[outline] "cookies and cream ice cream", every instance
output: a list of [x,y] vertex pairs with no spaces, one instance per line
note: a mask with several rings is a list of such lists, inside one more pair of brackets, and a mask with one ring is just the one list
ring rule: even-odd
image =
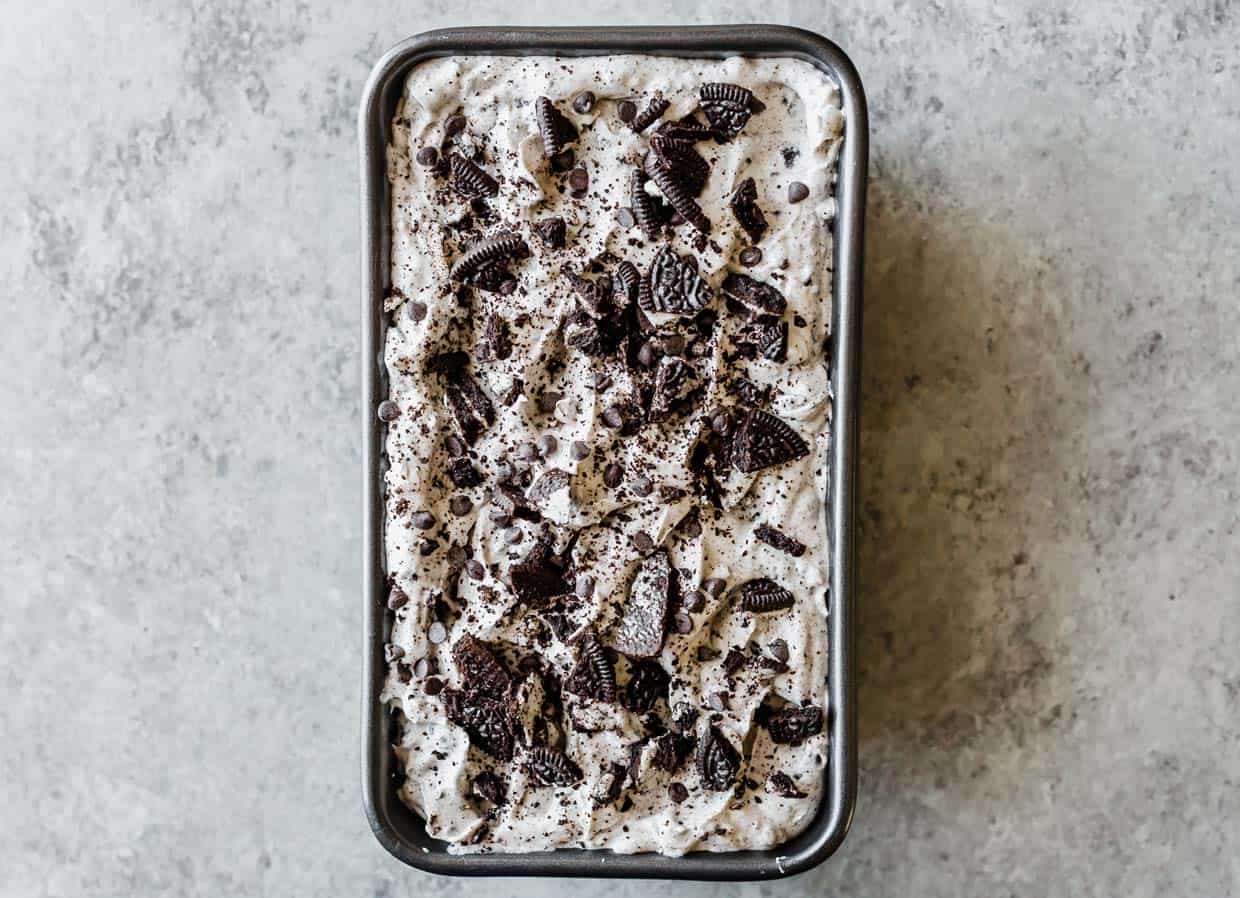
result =
[[773,847],[805,828],[817,809],[827,756],[827,540],[824,509],[832,406],[824,352],[830,317],[835,166],[844,126],[835,85],[808,62],[774,58],[710,60],[618,56],[582,58],[454,57],[421,64],[409,76],[389,147],[392,264],[385,355],[391,393],[377,411],[386,424],[386,548],[393,616],[385,697],[398,719],[396,753],[406,774],[399,794],[454,851],[530,851],[565,846],[669,853]]

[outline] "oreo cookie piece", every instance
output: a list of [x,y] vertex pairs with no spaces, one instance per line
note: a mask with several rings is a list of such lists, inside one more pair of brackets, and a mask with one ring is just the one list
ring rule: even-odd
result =
[[682,168],[669,168],[660,163],[653,153],[648,153],[644,165],[646,172],[655,183],[673,209],[703,235],[710,234],[712,224],[697,202],[690,187],[682,180],[682,176],[689,174],[689,170]]
[[574,694],[600,702],[609,703],[616,700],[616,681],[614,668],[606,650],[591,633],[586,632],[577,642],[577,660],[571,672],[564,682],[564,689]]
[[451,377],[446,386],[444,395],[446,404],[461,434],[467,442],[473,443],[485,428],[494,423],[496,416],[492,402],[474,378],[466,372],[460,371]]
[[616,305],[621,309],[627,308],[638,300],[640,285],[642,279],[639,271],[633,263],[625,260],[618,265],[613,282],[613,293]]
[[457,488],[468,488],[480,485],[483,480],[482,476],[467,457],[461,456],[451,460],[448,466],[447,473],[450,480]]
[[507,799],[506,792],[506,786],[503,780],[493,772],[483,771],[473,778],[471,789],[473,795],[482,800],[497,806],[505,804]]
[[526,769],[532,782],[541,786],[569,786],[578,782],[584,777],[581,769],[560,750],[544,745],[531,748],[526,759]]
[[594,280],[566,271],[565,276],[586,307],[594,316],[606,315],[610,310],[613,291],[613,286],[611,278],[605,275]]
[[640,133],[660,118],[671,104],[660,94],[656,92],[644,108],[634,116],[628,126],[636,133]]
[[771,389],[767,387],[761,387],[749,379],[742,377],[735,377],[730,380],[727,386],[728,391],[740,399],[743,403],[753,406],[763,406],[770,402],[771,394]]
[[703,786],[716,791],[724,791],[730,788],[741,766],[741,757],[737,751],[723,734],[713,725],[708,727],[698,743],[696,755],[696,766]]
[[635,168],[632,173],[630,181],[629,201],[637,223],[648,239],[653,239],[657,238],[662,229],[662,218],[658,213],[655,203],[655,198],[649,194],[645,188],[648,178],[644,171]]
[[700,104],[709,122],[715,130],[729,139],[737,135],[744,128],[757,105],[754,95],[747,89],[738,85],[727,83],[706,83],[701,86],[699,92]]
[[787,301],[781,292],[774,287],[739,272],[730,272],[721,284],[721,290],[730,298],[741,304],[748,311],[755,314],[782,315],[787,306]]
[[654,660],[641,660],[633,664],[630,678],[624,689],[622,704],[633,713],[644,714],[652,710],[660,698],[667,700],[670,677],[660,664]]
[[500,290],[502,284],[510,278],[507,267],[510,260],[523,258],[529,254],[529,247],[520,237],[510,231],[501,231],[493,236],[475,241],[469,245],[463,255],[454,262],[450,270],[450,278],[493,292]]
[[696,376],[695,370],[683,360],[673,357],[665,357],[659,361],[649,408],[648,419],[652,422],[661,422],[670,417],[676,402],[688,393]]
[[803,438],[788,424],[771,413],[758,409],[751,409],[733,435],[731,450],[731,461],[740,472],[749,473],[797,460],[809,454],[809,447]]
[[734,592],[735,602],[742,610],[753,613],[770,613],[784,610],[793,606],[795,599],[792,593],[769,578],[757,578],[748,581],[737,587]]
[[648,174],[653,167],[668,170],[694,197],[700,195],[709,177],[710,169],[709,163],[697,152],[692,141],[657,134],[650,139],[650,150],[643,161]]
[[599,357],[607,354],[609,348],[607,339],[596,320],[584,312],[577,312],[570,316],[565,325],[564,332],[564,343],[590,357]]
[[512,344],[507,322],[498,313],[492,313],[487,316],[482,335],[477,348],[476,357],[483,361],[496,360],[504,360],[510,357],[512,350]]
[[563,218],[556,216],[541,220],[533,225],[533,229],[547,247],[554,249],[564,248],[566,241],[566,224]]
[[823,724],[823,714],[821,708],[813,706],[793,707],[770,711],[765,717],[764,725],[770,734],[772,741],[779,744],[799,744],[807,738],[821,733]]
[[773,316],[764,315],[742,327],[735,340],[739,353],[746,358],[762,358],[776,362],[786,361],[787,353],[788,324]]
[[754,534],[756,538],[779,550],[795,557],[802,557],[807,549],[804,544],[775,528],[765,524],[760,524],[755,529]]
[[612,632],[612,642],[616,649],[627,655],[640,658],[647,658],[657,655],[661,650],[664,642],[672,584],[672,572],[667,553],[660,551],[648,556],[639,567],[632,583],[618,622]]
[[536,506],[545,506],[556,493],[569,487],[571,478],[568,472],[557,468],[549,468],[538,477],[526,493],[527,501]]
[[500,186],[495,179],[470,159],[456,153],[447,155],[450,175],[449,184],[459,194],[468,199],[491,197],[498,195]]
[[648,295],[639,297],[639,303],[644,311],[691,315],[706,307],[713,299],[713,292],[699,274],[696,259],[691,256],[682,258],[669,246],[664,245],[654,258],[647,276],[649,288]]
[[781,771],[776,771],[770,775],[766,787],[768,791],[785,798],[806,798],[806,793],[798,789],[794,780],[787,774]]
[[507,694],[512,682],[511,677],[507,670],[487,645],[472,634],[467,633],[453,646],[452,657],[461,675],[464,689],[470,692],[480,691],[489,695],[498,696]]
[[735,190],[730,200],[730,206],[738,222],[753,243],[758,243],[766,232],[768,225],[764,214],[757,203],[757,192],[754,178],[748,176]]
[[549,159],[561,153],[568,144],[574,142],[578,137],[578,128],[558,110],[549,98],[541,95],[535,102],[535,114],[545,154]]
[[677,139],[694,141],[694,142],[718,137],[719,133],[713,128],[700,122],[693,114],[689,114],[676,121],[668,121],[661,124],[657,130],[658,134]]
[[469,736],[470,743],[492,757],[504,761],[510,761],[513,755],[515,720],[506,698],[496,698],[478,691],[460,691],[444,688],[442,695],[445,714],[450,721],[463,728]]
[[522,603],[535,607],[545,607],[552,599],[572,592],[572,587],[565,579],[562,571],[555,567],[546,558],[534,557],[509,566],[509,579],[513,592]]

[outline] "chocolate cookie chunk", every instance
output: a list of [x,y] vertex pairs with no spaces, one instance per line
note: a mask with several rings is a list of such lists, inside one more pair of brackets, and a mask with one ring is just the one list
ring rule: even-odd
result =
[[670,417],[676,402],[688,393],[697,374],[691,365],[676,357],[665,357],[659,361],[649,409],[648,418],[651,422],[661,422]]
[[667,699],[670,676],[656,660],[642,660],[634,663],[629,681],[625,686],[622,702],[627,709],[638,714],[645,714],[652,710],[660,698]]
[[691,315],[706,307],[713,299],[713,292],[699,274],[696,258],[690,257],[681,258],[670,246],[664,245],[655,257],[648,273],[649,293],[647,297],[639,297],[639,302],[644,311]]
[[795,557],[801,557],[806,552],[806,546],[802,543],[779,530],[766,524],[759,524],[754,531],[755,537],[773,547]]
[[468,442],[473,443],[484,429],[494,423],[496,416],[493,404],[476,380],[468,372],[461,371],[451,377],[446,385],[444,394],[445,402],[461,434]]
[[741,766],[741,757],[737,751],[723,734],[714,726],[709,726],[698,743],[696,757],[697,769],[704,787],[717,791],[723,791],[730,788]]
[[564,682],[564,689],[572,693],[601,702],[610,703],[616,699],[616,681],[614,667],[604,648],[592,634],[586,633],[577,642],[577,660],[571,672]]
[[761,358],[775,362],[784,362],[787,356],[788,324],[773,316],[763,315],[743,326],[735,338],[736,347],[741,356],[748,358]]
[[757,578],[748,581],[736,588],[734,592],[735,601],[742,610],[753,613],[771,613],[792,607],[795,601],[792,593],[769,578]]
[[562,752],[549,746],[536,746],[529,751],[526,763],[526,768],[532,782],[541,786],[568,786],[579,782],[583,776],[581,769]]
[[495,758],[505,761],[511,760],[513,753],[515,722],[505,699],[497,699],[476,691],[461,691],[446,689],[441,693],[446,716],[450,721],[462,727],[469,736],[470,743]]
[[748,177],[737,187],[730,200],[730,206],[738,222],[753,243],[759,243],[768,227],[765,216],[757,203],[757,192],[754,178]]
[[749,473],[796,460],[809,454],[809,447],[803,438],[788,424],[771,413],[758,409],[751,409],[733,435],[731,457],[732,463],[740,472]]
[[709,234],[711,230],[711,222],[695,199],[692,191],[681,178],[689,173],[687,169],[668,168],[658,163],[652,152],[646,156],[645,170],[675,211],[702,234]]
[[657,130],[658,134],[673,138],[694,141],[700,141],[719,137],[720,133],[713,128],[699,121],[692,113],[678,120],[663,122]]
[[821,733],[823,724],[823,715],[820,707],[792,707],[772,711],[766,716],[765,725],[770,734],[772,741],[781,744],[798,744],[811,736]]
[[551,500],[554,494],[569,487],[571,478],[568,472],[557,468],[549,468],[537,478],[527,492],[526,496],[528,501],[535,506],[544,506]]
[[507,266],[510,260],[521,259],[528,255],[529,247],[520,237],[510,231],[501,231],[493,236],[476,241],[468,246],[465,252],[450,268],[450,277],[455,280],[470,284],[489,291],[497,291],[509,277]]
[[585,312],[579,312],[570,316],[565,325],[564,332],[564,343],[590,357],[604,356],[609,351],[608,340],[602,330],[598,321]]
[[788,303],[782,293],[774,287],[739,272],[730,272],[720,286],[725,295],[741,304],[745,309],[754,314],[782,315]]
[[649,174],[651,167],[664,169],[672,174],[693,197],[700,195],[708,179],[710,171],[709,163],[696,151],[693,141],[656,134],[650,141],[650,149],[643,163]]
[[512,682],[511,677],[507,670],[487,645],[471,634],[467,633],[452,647],[452,658],[461,675],[464,688],[468,691],[480,691],[493,696],[499,696],[508,692]]
[[509,570],[509,579],[514,593],[522,603],[535,607],[543,607],[552,599],[572,592],[572,587],[565,579],[562,571],[543,558],[535,557],[510,565]]
[[448,465],[447,474],[452,483],[459,488],[468,488],[476,486],[482,483],[482,476],[467,457],[462,456],[451,460]]
[[656,208],[655,198],[648,193],[645,186],[649,178],[643,170],[634,168],[630,180],[629,200],[637,223],[648,240],[657,238],[662,229],[663,221]]
[[541,220],[533,225],[534,230],[546,246],[553,249],[564,248],[566,241],[566,224],[563,218],[556,216]]
[[482,335],[477,348],[476,357],[483,361],[498,360],[504,360],[510,357],[512,350],[512,344],[507,322],[498,313],[492,313],[487,316]]
[[784,798],[806,798],[806,793],[797,788],[796,784],[788,774],[778,771],[771,774],[767,783],[767,790]]
[[749,90],[738,85],[726,83],[708,83],[702,85],[699,92],[701,106],[713,128],[728,138],[735,137],[744,128],[756,106],[755,96]]
[[450,184],[455,191],[462,196],[471,199],[497,196],[499,192],[499,183],[473,161],[457,153],[447,155],[450,173]]
[[671,565],[665,552],[659,551],[646,558],[637,571],[619,620],[612,633],[612,641],[617,650],[634,657],[647,658],[658,654],[663,647],[672,583]]
[[575,125],[558,110],[549,98],[542,96],[535,101],[535,114],[545,154],[549,158],[556,156],[570,143],[574,142],[578,136],[578,131]]
[[629,127],[636,133],[640,133],[656,121],[667,110],[671,103],[657,92],[642,110],[635,115],[629,123]]

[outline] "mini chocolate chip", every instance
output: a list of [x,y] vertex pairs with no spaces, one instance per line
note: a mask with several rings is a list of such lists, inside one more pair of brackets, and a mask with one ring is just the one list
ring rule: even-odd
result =
[[636,104],[628,100],[621,100],[617,107],[617,114],[620,120],[626,124],[630,123],[635,117],[637,113],[637,108]]
[[455,434],[449,434],[445,439],[444,443],[447,450],[452,457],[459,457],[465,454],[467,448],[463,440]]
[[405,313],[408,318],[416,323],[425,319],[428,313],[428,308],[424,303],[414,300],[408,300],[405,306]]
[[604,410],[601,416],[604,424],[611,428],[620,428],[624,423],[623,413],[619,407],[613,405]]
[[579,198],[585,194],[588,190],[589,184],[589,174],[586,168],[582,166],[578,166],[570,172],[567,179],[568,185],[573,196]]
[[638,352],[638,361],[645,367],[652,367],[658,362],[658,355],[657,351],[650,342],[646,342],[640,348]]
[[572,108],[579,114],[587,114],[592,110],[596,100],[595,94],[587,90],[579,93],[575,96],[572,102]]
[[415,676],[421,679],[427,676],[430,671],[430,664],[427,658],[423,657],[418,659],[413,666],[412,671]]
[[799,328],[803,328],[807,326],[807,322],[804,317],[799,314],[795,314],[793,317],[793,324]]
[[393,586],[389,593],[387,601],[387,606],[390,610],[395,611],[404,606],[409,600],[407,595],[399,586]]
[[427,632],[428,639],[431,644],[438,645],[446,641],[448,634],[447,629],[442,622],[437,620],[432,622]]
[[438,160],[438,152],[435,147],[427,146],[420,149],[417,153],[415,158],[418,164],[427,167],[434,166]]
[[615,215],[617,223],[622,227],[626,229],[630,229],[635,226],[636,220],[631,209],[627,207],[622,207],[617,210]]
[[389,400],[384,400],[377,406],[377,415],[380,420],[386,422],[392,421],[401,416],[400,409],[396,402]]
[[685,801],[689,796],[688,790],[682,782],[674,781],[668,785],[668,796],[674,803],[679,804]]
[[385,660],[390,663],[398,659],[403,657],[405,653],[403,648],[397,645],[391,644],[387,644],[384,650]]
[[643,497],[649,496],[653,491],[653,484],[650,479],[644,476],[639,476],[633,480],[632,487],[633,492],[637,495]]
[[474,505],[468,497],[461,495],[456,495],[451,498],[449,504],[450,511],[457,517],[462,517],[468,514]]
[[687,613],[680,611],[675,614],[674,619],[674,623],[676,631],[681,634],[689,634],[693,629],[693,623],[692,619]]
[[452,566],[457,569],[464,565],[468,557],[465,548],[457,544],[453,544],[449,549],[447,553],[447,559]]
[[720,653],[708,646],[700,645],[696,651],[696,656],[699,662],[704,662],[712,660],[719,657]]
[[702,533],[702,525],[697,515],[685,518],[679,528],[685,537],[692,539],[698,538]]
[[577,596],[582,599],[588,599],[594,594],[595,585],[593,579],[589,574],[578,574],[575,581],[574,590]]
[[722,595],[725,590],[727,585],[726,580],[719,578],[709,578],[702,583],[703,589],[712,596],[717,598],[718,596]]
[[613,462],[608,464],[604,470],[603,478],[606,485],[612,488],[619,486],[623,479],[624,473],[623,467],[617,463]]
[[784,639],[775,639],[770,643],[769,648],[770,654],[778,661],[783,662],[787,662],[790,655],[788,645]]
[[435,517],[430,513],[426,511],[417,511],[411,517],[411,523],[417,528],[421,530],[428,530],[433,528],[436,523]]
[[704,607],[705,601],[705,594],[700,590],[696,589],[690,591],[684,596],[683,605],[686,610],[695,613],[699,611]]
[[504,532],[504,539],[507,544],[514,545],[520,543],[524,535],[522,530],[517,526],[507,528]]
[[471,559],[466,562],[465,568],[469,577],[475,580],[483,580],[486,575],[486,571],[484,565],[476,559]]
[[555,453],[558,446],[558,442],[555,436],[551,434],[545,434],[537,440],[537,448],[540,455],[545,458]]
[[666,352],[671,355],[679,355],[684,351],[686,342],[684,337],[680,335],[675,334],[667,337],[662,343]]
[[573,459],[579,461],[583,460],[591,455],[591,451],[588,445],[581,441],[573,441],[570,447],[570,453]]
[[467,126],[467,118],[462,114],[456,113],[448,117],[445,122],[444,131],[446,137],[451,137],[463,131]]
[[540,411],[545,414],[550,414],[554,412],[558,403],[563,399],[563,394],[558,392],[549,391],[541,394],[537,400],[537,404]]
[[801,182],[795,181],[789,185],[788,192],[788,199],[789,203],[796,204],[806,199],[810,193],[808,186]]
[[727,692],[717,692],[711,694],[708,699],[708,705],[712,710],[720,712],[728,709],[729,705],[729,696]]
[[439,545],[438,541],[428,538],[422,540],[419,544],[419,552],[424,557],[430,556],[432,554],[438,549]]
[[759,247],[753,246],[749,246],[742,250],[738,257],[741,264],[747,267],[751,267],[760,263],[763,257],[763,252]]
[[639,531],[633,537],[633,545],[643,554],[648,553],[654,549],[654,541],[645,531]]
[[432,696],[438,695],[443,689],[443,683],[438,677],[428,677],[424,682],[423,689],[426,694]]

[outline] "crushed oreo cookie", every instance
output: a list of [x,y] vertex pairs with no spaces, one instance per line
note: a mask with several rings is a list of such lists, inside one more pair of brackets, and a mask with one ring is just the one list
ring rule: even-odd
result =
[[701,107],[711,125],[715,130],[729,139],[734,138],[743,130],[756,106],[756,99],[750,90],[735,84],[725,83],[708,83],[702,85],[699,92]]
[[757,192],[754,177],[745,178],[734,192],[730,200],[730,206],[739,224],[753,244],[760,242],[768,227],[765,216],[757,203]]
[[743,473],[750,473],[800,459],[809,454],[808,444],[790,425],[774,415],[761,409],[751,409],[735,432],[732,441],[731,459],[736,468]]
[[561,153],[567,145],[578,139],[578,128],[560,112],[549,98],[541,95],[535,102],[535,114],[545,154],[549,159]]
[[692,256],[681,257],[669,246],[664,245],[659,251],[652,263],[647,278],[649,285],[649,293],[644,302],[638,299],[644,311],[689,315],[706,307],[712,300],[713,294],[709,286],[700,276],[696,259]]
[[802,557],[807,549],[804,544],[773,527],[766,524],[759,524],[754,531],[755,537],[773,547],[794,557]]
[[744,583],[735,589],[735,601],[743,611],[762,614],[780,611],[792,607],[795,602],[793,594],[770,578],[755,578]]
[[453,153],[446,156],[450,169],[450,184],[457,193],[466,198],[485,198],[497,196],[499,192],[499,183],[473,161],[457,153]]

